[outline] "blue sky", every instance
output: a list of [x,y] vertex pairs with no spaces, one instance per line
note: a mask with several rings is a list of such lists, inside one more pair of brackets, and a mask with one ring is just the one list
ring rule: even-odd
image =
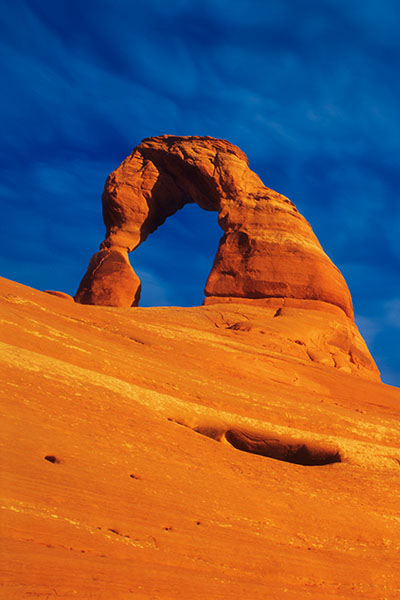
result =
[[[40,289],[60,289],[72,294],[105,233],[101,215],[101,194],[106,177],[144,137],[167,133],[179,135],[209,135],[227,139],[247,153],[252,167],[268,186],[291,198],[313,227],[325,250],[344,274],[352,294],[358,324],[380,368],[385,382],[400,385],[400,242],[399,162],[400,150],[400,35],[400,2],[394,0],[126,0],[15,0],[3,3],[1,14],[1,179],[2,219],[0,275]],[[143,304],[197,305],[202,302],[202,292],[220,237],[215,215],[188,205],[154,234],[130,258],[143,283]]]

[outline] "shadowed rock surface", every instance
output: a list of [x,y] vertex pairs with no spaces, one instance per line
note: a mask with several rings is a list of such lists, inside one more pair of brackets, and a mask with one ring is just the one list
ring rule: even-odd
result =
[[[309,224],[299,213],[291,201],[265,186],[258,176],[249,168],[246,155],[238,148],[226,141],[207,137],[160,136],[143,140],[107,179],[103,195],[103,215],[107,230],[100,252],[94,256],[74,299],[79,303],[120,306],[138,305],[140,281],[128,266],[127,253],[132,251],[171,216],[186,204],[195,202],[203,209],[218,212],[218,222],[224,232],[205,289],[206,299],[221,301],[233,298],[259,299],[265,297],[320,301],[338,306],[352,319],[353,313],[350,293],[340,272],[323,251]],[[124,269],[116,268],[117,253],[121,253],[120,263]]]

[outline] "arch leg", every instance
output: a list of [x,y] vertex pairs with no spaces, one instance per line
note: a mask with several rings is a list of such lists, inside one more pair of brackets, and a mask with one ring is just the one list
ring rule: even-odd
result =
[[140,280],[132,268],[129,261],[127,250],[112,248],[110,249],[104,249],[94,254],[89,263],[88,268],[81,282],[75,297],[75,301],[82,304],[90,304],[108,306],[118,306],[122,307],[137,306],[140,298],[141,285]]

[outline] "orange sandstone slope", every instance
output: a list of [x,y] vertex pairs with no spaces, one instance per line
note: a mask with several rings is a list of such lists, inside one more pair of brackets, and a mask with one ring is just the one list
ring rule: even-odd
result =
[[308,308],[226,302],[191,308],[132,308],[83,305],[2,279],[0,288],[2,412],[3,423],[1,509],[2,598],[157,599],[251,598],[340,599],[396,599],[400,597],[400,465],[399,390],[380,383],[373,362],[343,349],[347,319],[342,310],[322,311],[318,303]]

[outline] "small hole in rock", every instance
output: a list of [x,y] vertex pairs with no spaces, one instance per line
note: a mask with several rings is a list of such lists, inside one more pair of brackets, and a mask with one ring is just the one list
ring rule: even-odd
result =
[[48,461],[54,464],[59,464],[63,462],[62,460],[53,455],[47,455],[43,458]]

